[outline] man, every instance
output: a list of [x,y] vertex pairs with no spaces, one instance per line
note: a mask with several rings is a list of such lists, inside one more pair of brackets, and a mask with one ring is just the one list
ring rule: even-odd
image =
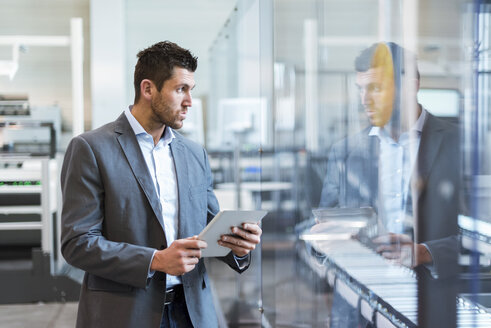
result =
[[[117,120],[102,127],[74,138],[68,146],[62,169],[61,180],[63,196],[62,231],[62,253],[69,264],[86,271],[81,291],[77,327],[217,327],[217,321],[208,278],[200,250],[207,246],[205,242],[198,240],[196,236],[219,210],[212,188],[212,178],[206,152],[202,147],[182,137],[175,129],[181,128],[189,108],[192,104],[191,91],[195,87],[194,74],[198,60],[188,51],[168,41],[155,44],[139,53],[134,75],[135,101]],[[257,224],[245,224],[241,228],[233,227],[232,232],[237,237],[225,236],[218,243],[232,250],[222,260],[239,273],[249,266],[251,252],[260,241],[261,230]]]
[[[330,152],[327,171],[321,196],[320,207],[372,207],[378,215],[378,238],[374,239],[376,251],[385,257],[414,268],[428,279],[439,277],[446,295],[438,295],[433,298],[439,301],[446,299],[455,310],[455,293],[446,279],[454,279],[456,274],[458,242],[456,238],[459,197],[459,140],[457,127],[433,116],[418,104],[416,95],[419,88],[419,77],[414,56],[394,43],[378,43],[363,51],[356,60],[356,83],[360,91],[361,102],[370,122],[370,126],[356,135],[348,137],[333,146]],[[334,327],[358,326],[358,319],[340,306],[339,314],[333,309]],[[447,316],[451,322],[452,318],[450,310]],[[346,323],[347,318],[352,318],[352,323]],[[427,291],[437,289],[428,286]],[[433,318],[441,318],[435,313]]]
[[[434,257],[445,257],[446,249],[432,249],[433,243],[431,241],[455,235],[458,209],[459,161],[458,147],[459,143],[457,127],[433,116],[418,104],[416,96],[419,85],[419,74],[416,68],[415,58],[405,50],[393,43],[379,43],[363,51],[356,60],[355,67],[357,71],[356,82],[360,92],[361,103],[370,121],[370,126],[356,135],[349,137],[334,145],[330,151],[327,174],[324,183],[319,207],[373,207],[377,213],[380,223],[379,234],[390,234],[384,240],[396,244],[407,241],[407,233],[413,234],[415,205],[420,214],[432,216],[431,224],[438,228],[420,241],[427,243],[415,245],[414,261],[411,265],[431,264]],[[405,74],[405,66],[414,67],[414,80],[405,81],[407,86],[412,83],[413,88],[408,88],[401,92],[401,88]],[[394,256],[389,245],[384,245],[378,250],[388,257]],[[415,195],[417,202],[412,202]]]

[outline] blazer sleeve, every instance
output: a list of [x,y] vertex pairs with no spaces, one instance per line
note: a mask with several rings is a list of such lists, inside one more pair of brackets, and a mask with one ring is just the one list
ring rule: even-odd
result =
[[443,278],[453,277],[456,273],[457,259],[460,247],[460,241],[458,235],[454,235],[448,237],[436,240],[428,241],[424,243],[428,248],[432,256],[433,260],[433,266],[438,277]]
[[71,141],[66,151],[61,174],[61,184],[63,199],[61,239],[61,252],[68,263],[91,274],[120,283],[142,288],[147,286],[148,269],[155,249],[122,242],[110,241],[103,234],[103,228],[105,224],[104,201],[105,190],[101,176],[100,166],[92,149],[88,142],[81,135]]

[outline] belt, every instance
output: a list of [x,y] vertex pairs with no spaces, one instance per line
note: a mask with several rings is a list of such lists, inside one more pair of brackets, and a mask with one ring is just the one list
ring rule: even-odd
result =
[[183,284],[178,284],[180,285],[176,285],[171,288],[167,289],[165,295],[165,300],[164,305],[167,305],[177,301],[182,300],[184,299]]

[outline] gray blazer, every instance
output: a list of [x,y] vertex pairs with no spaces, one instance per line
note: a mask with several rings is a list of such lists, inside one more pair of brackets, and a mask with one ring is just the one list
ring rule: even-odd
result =
[[[457,231],[457,217],[459,213],[459,205],[460,159],[458,127],[439,119],[428,113],[426,120],[423,127],[417,159],[417,166],[411,177],[412,181],[417,186],[417,190],[413,190],[417,196],[417,206],[419,221],[419,228],[416,238],[416,242],[426,244],[433,256],[435,268],[437,272],[444,275],[449,273],[448,269],[456,266],[458,243],[456,239]],[[324,181],[319,207],[372,207],[377,212],[379,207],[378,200],[378,169],[379,147],[378,138],[368,136],[370,127],[359,133],[342,140],[333,146],[329,155],[327,174]],[[412,193],[408,192],[408,204],[412,204]]]
[[[162,315],[166,284],[166,274],[158,272],[149,280],[148,272],[154,250],[168,247],[165,237],[161,206],[134,132],[123,113],[117,120],[102,127],[73,138],[67,149],[61,173],[61,184],[63,196],[61,249],[63,255],[69,264],[86,271],[81,291],[77,321],[77,327],[155,327],[159,327]],[[179,203],[178,239],[198,234],[220,209],[212,188],[212,178],[206,152],[201,146],[184,138],[176,132],[176,137],[171,144],[178,182]],[[186,302],[194,327],[217,327],[217,320],[210,290],[210,286],[204,263],[201,259],[194,270],[182,276]],[[222,260],[235,270],[241,272],[230,252]]]

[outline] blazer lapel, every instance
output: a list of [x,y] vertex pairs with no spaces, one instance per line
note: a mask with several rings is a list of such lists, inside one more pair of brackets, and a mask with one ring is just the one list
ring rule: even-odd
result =
[[423,129],[418,152],[417,165],[415,169],[415,175],[417,178],[416,185],[421,189],[427,179],[439,151],[443,136],[440,132],[441,128],[437,123],[438,122],[431,114],[427,113],[428,116]]
[[188,217],[187,213],[188,205],[187,206],[188,198],[188,187],[189,185],[188,178],[187,153],[179,135],[176,134],[176,138],[171,142],[170,147],[174,161],[178,188],[179,209],[178,222],[178,238],[184,236],[188,236],[191,230],[189,226],[190,222],[184,219]]
[[[419,201],[420,197],[425,189],[429,174],[437,156],[444,136],[440,132],[441,128],[436,119],[429,112],[427,118],[422,131],[416,165],[413,170],[410,182],[406,210],[409,215],[414,217],[416,210],[416,205]],[[416,235],[416,229],[413,229],[413,234]]]
[[136,137],[127,120],[124,113],[117,119],[117,125],[115,132],[119,134],[117,139],[136,179],[144,192],[163,230],[164,229],[163,222],[163,218],[161,208],[161,204],[156,193],[153,182],[148,170]]
[[370,205],[378,211],[379,190],[379,165],[380,143],[378,137],[370,137],[369,140],[369,155],[368,153],[369,159],[367,165],[369,165],[369,184],[371,192],[370,199]]

